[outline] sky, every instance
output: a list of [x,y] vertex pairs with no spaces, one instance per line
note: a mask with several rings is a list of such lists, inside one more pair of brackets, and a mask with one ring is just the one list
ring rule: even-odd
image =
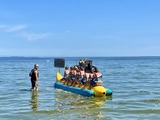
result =
[[160,56],[160,0],[0,0],[0,56],[4,56],[49,57],[59,56],[60,57],[80,57],[82,56],[91,57],[124,56]]

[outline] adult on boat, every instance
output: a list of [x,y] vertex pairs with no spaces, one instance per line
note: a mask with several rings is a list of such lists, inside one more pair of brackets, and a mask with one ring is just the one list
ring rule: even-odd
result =
[[91,73],[92,71],[92,67],[90,63],[88,62],[86,62],[85,69],[85,73]]

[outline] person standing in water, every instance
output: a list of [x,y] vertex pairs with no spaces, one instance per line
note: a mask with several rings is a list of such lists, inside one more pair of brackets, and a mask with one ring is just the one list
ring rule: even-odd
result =
[[31,78],[31,86],[32,86],[30,90],[31,91],[35,90],[34,89],[35,87],[37,92],[38,90],[38,81],[39,75],[38,71],[39,65],[37,64],[35,64],[34,67],[29,74],[29,75]]

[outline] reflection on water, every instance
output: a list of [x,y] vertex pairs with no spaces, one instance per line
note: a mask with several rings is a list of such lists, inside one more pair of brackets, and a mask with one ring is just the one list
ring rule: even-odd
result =
[[38,91],[32,91],[31,94],[31,98],[30,102],[32,107],[30,108],[34,111],[37,111],[38,109],[39,104],[38,95]]
[[86,97],[72,93],[57,89],[56,91],[55,89],[55,107],[61,111],[64,115],[69,114],[73,114],[80,117],[79,118],[79,119],[86,118],[95,118],[93,119],[101,118],[103,117],[102,112],[102,108],[107,109],[106,104],[107,101],[112,99],[112,96],[106,97]]
[[111,95],[110,97],[86,97],[72,93],[61,90],[56,90],[55,93],[56,91],[55,96],[55,102],[57,106],[63,106],[63,108],[66,107],[76,107],[76,109],[78,105],[80,108],[86,106],[84,107],[92,108],[96,107],[103,106],[103,104],[107,101],[105,100],[110,100],[112,99]]
[[81,105],[85,104],[93,106],[100,106],[104,104],[107,100],[112,100],[112,96],[96,97],[86,97],[76,94],[69,92],[64,91],[59,89],[55,90],[55,99],[57,103],[60,103],[64,105],[62,106],[69,105]]

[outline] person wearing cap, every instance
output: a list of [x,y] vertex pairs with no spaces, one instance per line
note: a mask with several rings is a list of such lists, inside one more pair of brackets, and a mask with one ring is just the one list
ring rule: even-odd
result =
[[31,87],[30,91],[33,91],[35,87],[38,92],[38,81],[39,75],[38,71],[39,65],[37,64],[35,64],[33,69],[30,71],[32,72],[30,76],[31,78]]

